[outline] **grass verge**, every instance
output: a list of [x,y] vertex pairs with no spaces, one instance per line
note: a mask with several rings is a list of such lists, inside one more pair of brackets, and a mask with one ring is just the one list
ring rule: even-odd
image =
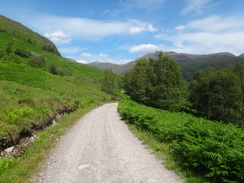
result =
[[94,103],[94,104],[82,109],[79,109],[75,112],[69,115],[65,115],[63,119],[59,120],[57,124],[48,128],[47,130],[38,133],[38,138],[26,149],[25,153],[22,157],[16,158],[13,157],[9,158],[0,159],[0,183],[11,183],[13,182],[18,183],[23,183],[30,182],[30,178],[41,170],[42,165],[44,161],[47,157],[51,150],[55,145],[57,141],[61,136],[65,134],[66,131],[74,125],[76,121],[80,118],[86,113],[95,108],[101,105],[101,103]]

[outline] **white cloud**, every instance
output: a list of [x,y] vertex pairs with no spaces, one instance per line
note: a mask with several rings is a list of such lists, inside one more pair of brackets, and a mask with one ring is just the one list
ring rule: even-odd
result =
[[134,46],[130,48],[129,52],[132,53],[142,53],[146,54],[147,53],[151,53],[157,51],[162,50],[162,48],[156,45],[152,44],[143,44],[135,46]]
[[185,26],[184,25],[180,25],[180,26],[175,27],[175,30],[179,30],[180,31],[185,29]]
[[91,57],[93,55],[89,53],[82,53],[81,56],[84,57]]
[[186,6],[184,9],[183,8],[181,12],[184,16],[185,15],[189,14],[193,12],[199,13],[202,13],[204,8],[213,0],[185,0],[186,4]]
[[238,29],[243,30],[244,30],[244,24],[243,20],[239,18],[231,17],[224,18],[220,16],[215,15],[203,19],[197,20],[195,20],[189,23],[188,26],[193,29],[204,31],[212,32],[223,31],[234,31]]
[[155,32],[158,30],[152,26],[154,25],[149,24],[147,27],[143,26],[144,27],[131,27],[129,28],[129,32],[132,34],[137,34],[138,33],[147,31],[151,32]]
[[147,30],[151,32],[155,32],[159,30],[154,27],[152,27],[154,26],[150,24],[150,26],[149,24]]
[[87,64],[89,62],[86,60],[77,60],[78,63]]
[[66,48],[59,48],[59,51],[63,54],[72,54],[79,53],[82,49],[79,47],[70,47]]
[[88,63],[99,61],[100,62],[108,62],[118,64],[122,64],[127,63],[133,60],[134,59],[124,59],[121,57],[120,56],[116,57],[111,57],[107,54],[103,53],[98,54],[86,53],[82,53],[79,58],[77,58],[75,59],[79,61],[78,62],[87,64]]
[[139,33],[143,31],[144,31],[145,28],[143,27],[130,27],[129,29],[130,33],[135,34]]
[[44,36],[48,38],[52,41],[57,44],[68,43],[72,40],[71,36],[70,35],[65,33],[64,31],[60,30],[52,32],[46,32],[45,31]]
[[192,53],[208,53],[213,52],[228,51],[233,53],[237,55],[238,54],[243,53],[244,31],[244,23],[241,21],[243,17],[230,17],[213,16],[206,18],[192,21],[187,24],[187,32],[180,32],[177,34],[172,35],[166,34],[160,34],[154,37],[171,43],[171,46],[168,46],[167,50],[170,49],[177,51]]
[[82,39],[91,40],[98,40],[105,37],[113,35],[123,35],[134,34],[139,33],[143,31],[155,32],[157,29],[152,26],[151,24],[137,20],[119,21],[106,21],[96,20],[81,18],[68,17],[46,16],[35,17],[37,18],[33,21],[31,21],[32,26],[39,30],[44,32],[46,37],[50,38],[57,43],[65,43],[71,40],[71,36],[74,39],[78,38]]

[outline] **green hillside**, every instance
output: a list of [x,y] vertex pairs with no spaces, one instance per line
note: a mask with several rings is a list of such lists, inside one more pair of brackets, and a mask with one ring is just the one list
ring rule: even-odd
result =
[[181,68],[184,79],[185,79],[188,81],[190,81],[197,70],[200,70],[208,67],[212,67],[216,69],[219,69],[231,66],[233,66],[239,63],[240,64],[244,66],[244,58],[240,57],[219,57],[221,58],[205,59],[207,60],[195,61],[191,62],[179,63],[179,67]]
[[110,99],[109,96],[100,90],[100,80],[103,76],[103,72],[96,68],[69,61],[61,56],[56,47],[52,42],[24,26],[19,23],[0,15],[0,94],[0,151],[17,143],[21,137],[28,135],[34,131],[44,128],[52,122],[58,114],[70,113],[80,108],[86,108],[96,103],[100,103]]

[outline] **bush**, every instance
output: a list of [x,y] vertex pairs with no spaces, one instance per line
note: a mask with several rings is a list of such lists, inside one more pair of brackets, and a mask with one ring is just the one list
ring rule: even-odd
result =
[[23,49],[19,49],[17,48],[14,53],[24,58],[29,58],[32,54],[30,52]]
[[244,178],[244,174],[243,170],[244,164],[244,156],[243,152],[244,142],[244,137],[243,130],[235,128],[233,125],[210,121],[202,118],[198,118],[185,113],[173,113],[144,106],[128,100],[120,101],[119,109],[120,115],[129,123],[135,124],[140,129],[150,132],[158,141],[171,143],[172,152],[181,166],[185,169],[187,169],[201,175],[211,182],[243,182]]
[[24,118],[29,117],[33,114],[33,110],[31,108],[27,107],[19,109],[16,109],[12,111],[7,111],[6,113],[7,117],[6,115],[6,121],[10,124],[17,124],[15,125],[22,124],[24,119]]
[[48,72],[54,75],[58,75],[58,73],[57,66],[55,64],[51,64],[48,69],[50,71]]
[[0,51],[0,59],[4,56],[4,52],[1,48]]
[[27,61],[27,65],[31,66],[32,67],[40,68],[44,68],[46,64],[45,58],[42,56],[38,56],[34,55]]

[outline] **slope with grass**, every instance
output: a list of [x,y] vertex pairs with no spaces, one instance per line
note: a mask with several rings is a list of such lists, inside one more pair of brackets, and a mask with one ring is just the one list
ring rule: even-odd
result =
[[[111,97],[100,90],[100,80],[103,76],[103,72],[99,69],[69,61],[68,59],[61,57],[56,47],[52,42],[19,23],[0,15],[0,36],[1,40],[0,49],[0,123],[0,151],[19,142],[20,138],[27,136],[34,131],[44,128],[51,123],[59,115],[72,112],[79,108],[85,108],[91,104],[106,101]],[[34,64],[29,64],[32,60]],[[40,61],[35,65],[35,61]]]

